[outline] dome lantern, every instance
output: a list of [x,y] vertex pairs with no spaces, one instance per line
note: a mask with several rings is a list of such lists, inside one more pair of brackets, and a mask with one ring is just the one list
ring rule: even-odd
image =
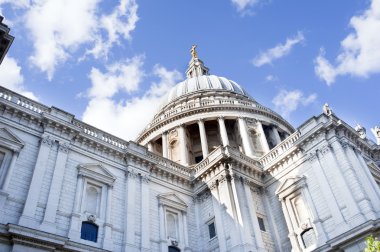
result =
[[191,52],[192,57],[189,63],[189,65],[186,71],[186,75],[188,79],[193,77],[205,75],[209,75],[209,69],[204,65],[203,61],[198,58],[198,55],[196,49],[197,46],[196,45],[192,45],[190,52]]

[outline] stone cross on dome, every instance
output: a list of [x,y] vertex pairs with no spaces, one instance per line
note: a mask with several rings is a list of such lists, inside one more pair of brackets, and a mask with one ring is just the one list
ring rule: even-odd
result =
[[204,65],[203,61],[198,58],[198,55],[196,49],[197,45],[192,45],[190,52],[192,57],[189,63],[189,65],[186,71],[186,75],[188,79],[191,78],[198,76],[207,75],[209,75],[209,69]]

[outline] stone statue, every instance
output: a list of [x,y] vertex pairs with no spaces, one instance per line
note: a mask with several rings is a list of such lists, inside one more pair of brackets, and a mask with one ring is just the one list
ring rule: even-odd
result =
[[329,106],[328,103],[325,103],[323,107],[323,112],[325,115],[330,116],[332,114],[332,110]]
[[191,50],[190,51],[193,59],[195,58],[199,58],[198,57],[196,50],[197,45],[192,45]]
[[375,126],[375,127],[371,129],[371,130],[375,137],[378,145],[380,145],[380,128],[379,126]]
[[366,129],[359,124],[356,124],[355,129],[359,134],[360,138],[365,139],[366,137]]

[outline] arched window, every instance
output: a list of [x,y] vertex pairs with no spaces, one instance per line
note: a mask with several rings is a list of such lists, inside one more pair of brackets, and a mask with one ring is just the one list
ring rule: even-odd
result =
[[82,222],[81,233],[81,239],[87,240],[95,242],[97,242],[98,231],[98,227],[96,224],[89,222]]

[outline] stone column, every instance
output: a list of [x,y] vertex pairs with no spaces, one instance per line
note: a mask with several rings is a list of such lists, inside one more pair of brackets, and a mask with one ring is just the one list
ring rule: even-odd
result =
[[[320,161],[316,154],[311,154],[309,158],[312,167],[312,171],[315,171],[314,174],[316,177],[322,193],[323,197],[326,201],[328,207],[330,211],[329,211],[333,218],[335,223],[335,228],[339,230],[336,234],[339,234],[346,230],[347,230],[348,226],[343,216],[338,204],[338,200],[335,196],[329,184],[329,180],[323,168],[329,169],[328,167],[321,165]],[[339,199],[340,201],[343,199]]]
[[79,240],[80,234],[81,223],[80,218],[81,205],[84,186],[84,180],[83,176],[79,174],[78,177],[77,181],[76,192],[74,202],[74,206],[73,213],[71,217],[70,229],[69,232],[68,237],[72,240]]
[[180,152],[181,164],[187,166],[189,165],[187,145],[187,138],[185,128],[185,124],[184,126],[183,124],[178,127],[179,143]]
[[163,157],[168,158],[168,136],[167,138],[168,133],[167,132],[163,132],[162,135],[162,153]]
[[313,200],[307,184],[306,184],[304,188],[304,193],[305,199],[307,203],[310,203],[310,209],[312,213],[313,220],[313,224],[314,224],[317,230],[316,229],[318,235],[317,240],[317,244],[321,246],[325,244],[326,244],[327,238],[326,233],[321,220],[318,215],[318,211],[317,210],[316,205]]
[[248,208],[251,219],[253,223],[252,224],[254,230],[253,231],[254,234],[257,251],[265,251],[265,249],[262,236],[261,231],[259,227],[258,220],[256,212],[256,206],[254,201],[253,200],[252,193],[248,181],[245,181],[244,186],[244,191]]
[[[187,214],[186,212],[182,212],[183,225],[184,227],[183,226],[184,232],[184,240],[185,250],[188,250],[189,246],[188,235],[188,231],[187,218]],[[190,249],[189,251],[191,251]]]
[[163,206],[162,203],[159,203],[159,216],[160,222],[159,220],[160,226],[159,228],[160,232],[160,244],[161,252],[166,251],[168,250],[167,239],[166,241],[165,230],[165,211]]
[[126,187],[125,189],[127,196],[125,200],[126,217],[126,221],[124,227],[124,233],[125,251],[136,251],[138,250],[138,246],[136,246],[135,241],[135,222],[136,218],[135,209],[136,185],[137,174],[133,170],[129,170],[126,175],[127,180],[126,183]]
[[251,235],[251,229],[249,224],[250,218],[246,210],[247,197],[246,199],[244,192],[243,183],[238,176],[232,176],[230,183],[232,191],[231,199],[236,213],[235,222],[237,230],[240,232],[239,246],[242,251],[255,251],[254,242]]
[[250,157],[254,157],[253,152],[253,150],[251,141],[251,137],[249,135],[248,128],[245,120],[243,117],[239,117],[238,120],[239,130],[242,141],[243,146],[245,154]]
[[107,198],[106,203],[107,201],[106,210],[106,214],[104,226],[104,232],[103,249],[109,250],[112,251],[113,249],[112,230],[111,216],[112,214],[112,204],[113,190],[113,186],[108,186],[107,189]]
[[143,175],[141,181],[141,187],[142,185],[141,192],[141,207],[142,211],[141,216],[141,243],[142,251],[150,251],[150,216],[149,201],[150,203],[149,196],[149,182],[150,180],[148,175]]
[[217,237],[218,237],[219,249],[220,252],[226,252],[227,250],[227,246],[226,242],[225,231],[223,227],[223,223],[224,219],[222,217],[221,202],[220,204],[218,186],[215,181],[210,185],[210,189],[212,197],[212,203],[214,211],[215,218],[215,222],[214,223],[216,227]]
[[220,131],[220,135],[222,140],[222,145],[225,146],[229,145],[228,135],[226,130],[224,118],[222,117],[218,117],[218,122]]
[[149,141],[147,145],[147,147],[148,151],[152,152],[153,150],[153,145],[151,141]]
[[207,156],[209,152],[208,149],[207,137],[205,128],[204,121],[202,120],[198,120],[198,124],[199,128],[200,138],[201,142],[202,150],[203,159]]
[[35,213],[39,197],[39,193],[41,189],[43,178],[45,172],[50,150],[54,143],[54,141],[47,136],[43,136],[41,140],[40,146],[32,178],[22,214],[19,220],[19,225],[28,227],[33,228],[37,228],[38,224],[35,219]]
[[288,236],[290,240],[292,247],[292,251],[302,251],[299,246],[299,245],[296,234],[294,231],[294,229],[293,224],[291,219],[291,215],[288,211],[289,209],[287,206],[287,204],[286,199],[281,199],[282,210],[286,221],[289,232]]
[[12,155],[11,163],[10,164],[5,177],[4,182],[2,186],[2,190],[5,191],[6,191],[9,185],[12,175],[15,165],[17,158],[20,152],[14,151]]
[[56,220],[56,214],[58,207],[59,200],[62,187],[63,180],[69,148],[69,143],[60,143],[58,148],[58,152],[55,164],[54,170],[47,201],[46,206],[44,217],[41,226],[40,224],[40,229],[47,232],[55,233],[56,227],[55,218]]
[[271,127],[272,135],[276,142],[276,146],[277,145],[282,142],[279,134],[277,129],[273,124]]
[[266,138],[262,125],[260,121],[257,121],[257,130],[260,136],[261,144],[263,148],[264,153],[266,153],[270,151],[270,149],[267,141]]

